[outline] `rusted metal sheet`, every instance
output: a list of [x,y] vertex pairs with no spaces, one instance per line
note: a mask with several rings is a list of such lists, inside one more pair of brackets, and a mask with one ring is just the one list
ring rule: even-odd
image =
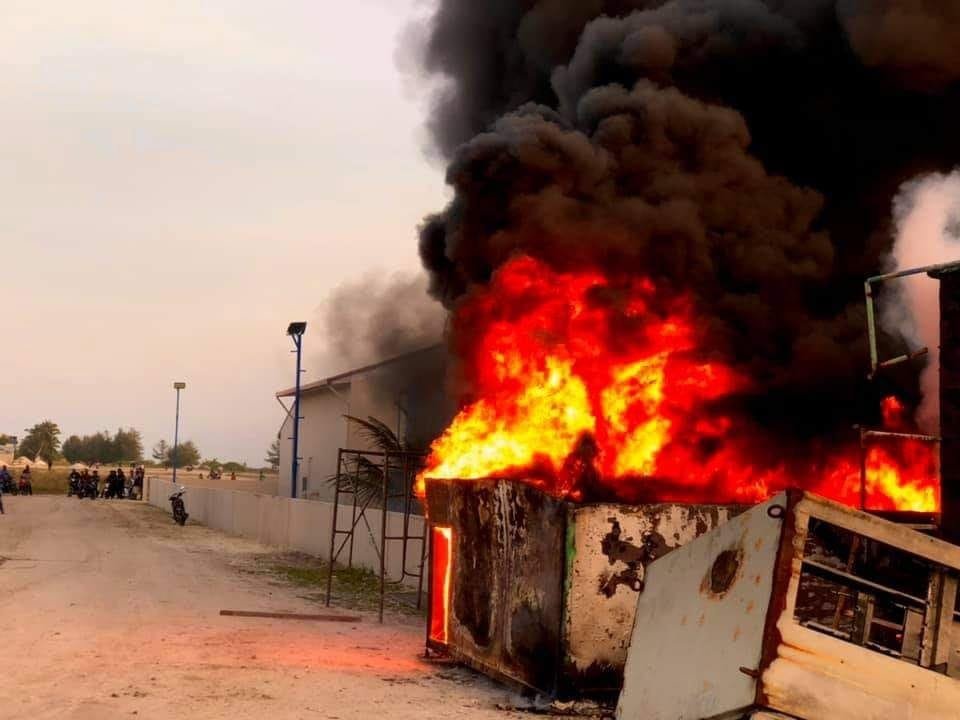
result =
[[[465,481],[428,480],[427,503],[430,524],[450,528],[453,548],[446,643],[431,642],[433,648],[443,644],[453,657],[495,677],[560,697],[616,697],[619,692],[638,594],[645,581],[645,564],[721,524],[741,509],[727,506],[685,506],[669,504],[630,506],[607,504],[582,506],[563,503],[523,483],[497,480]],[[431,601],[431,626],[443,603]]]
[[625,720],[676,720],[680,718],[709,718],[751,708],[755,701],[766,613],[773,591],[773,579],[786,498],[780,495],[655,562],[648,569],[648,586],[638,600],[631,646],[624,673],[624,687],[618,706],[618,718]]
[[567,516],[566,589],[564,603],[564,695],[587,694],[600,697],[610,695],[614,700],[622,685],[623,669],[633,628],[638,596],[646,583],[645,566],[650,562],[718,527],[743,510],[734,506],[663,504],[636,505],[597,504],[569,506]]
[[[954,601],[960,569],[960,548],[812,495],[795,491],[779,496],[650,565],[648,590],[640,597],[618,714],[621,720],[681,718],[695,720],[763,712],[810,720],[876,720],[899,717],[921,720],[960,718],[960,682],[948,675],[948,663],[955,655]],[[722,588],[727,577],[734,578],[726,595],[718,600],[708,592],[716,579]],[[731,550],[744,570],[730,571]]]

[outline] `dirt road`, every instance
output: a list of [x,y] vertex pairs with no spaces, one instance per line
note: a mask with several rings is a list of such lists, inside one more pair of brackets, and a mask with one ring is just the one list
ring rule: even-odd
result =
[[496,710],[508,693],[467,672],[421,663],[422,629],[419,620],[397,618],[381,627],[371,615],[356,624],[301,622],[219,617],[220,609],[319,612],[317,604],[298,596],[298,589],[245,570],[253,557],[269,554],[267,548],[192,525],[178,529],[162,511],[131,501],[93,501],[51,496],[4,497],[7,514],[0,517],[0,718],[98,720],[141,718],[359,720],[387,717],[391,720],[457,718],[502,720],[523,715]]

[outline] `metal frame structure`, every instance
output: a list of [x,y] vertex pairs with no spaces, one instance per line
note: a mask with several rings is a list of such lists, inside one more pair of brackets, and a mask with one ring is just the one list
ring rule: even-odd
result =
[[[929,348],[925,347],[884,360],[879,358],[873,285],[918,274],[931,274],[940,271],[956,269],[960,267],[960,263],[953,262],[919,267],[870,277],[864,282],[870,358],[870,371],[867,378],[872,381],[881,370],[925,356],[929,353]],[[860,433],[860,510],[867,510],[867,441],[879,439],[891,439],[912,440],[940,445],[942,439],[937,436],[915,433],[894,432],[869,429],[859,425],[855,427]]]
[[[326,599],[326,605],[330,607],[332,595],[333,569],[346,549],[348,568],[353,566],[355,532],[362,520],[379,560],[379,621],[383,622],[387,578],[386,557],[388,543],[400,542],[402,556],[400,583],[409,578],[417,578],[417,608],[421,608],[427,551],[427,524],[424,518],[422,533],[416,534],[411,531],[411,517],[420,504],[414,493],[417,473],[422,469],[425,457],[422,453],[369,451],[341,448],[338,452],[330,542]],[[361,471],[380,473],[379,492],[362,497],[360,491]],[[401,535],[388,535],[388,518],[392,501],[399,501],[403,520]],[[420,546],[418,567],[414,570],[407,567],[410,542],[418,542]],[[372,508],[381,509],[379,543],[366,512]],[[348,526],[341,528],[340,509],[344,496],[348,497],[351,508],[351,518]]]
[[878,352],[873,285],[890,280],[899,279],[908,276],[960,268],[960,263],[953,262],[920,267],[874,276],[868,278],[864,283],[869,343],[871,369],[868,377],[872,379],[877,373],[881,369],[896,365],[925,355],[930,351],[926,347],[885,360],[880,361]]

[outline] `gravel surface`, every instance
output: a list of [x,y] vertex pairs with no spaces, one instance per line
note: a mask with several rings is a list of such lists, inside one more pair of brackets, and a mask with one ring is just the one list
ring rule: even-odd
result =
[[[474,719],[531,717],[496,709],[516,701],[507,691],[466,670],[428,664],[421,660],[424,631],[421,618],[395,614],[382,626],[367,612],[360,623],[307,622],[218,616],[221,609],[306,613],[324,612],[312,594],[261,570],[275,554],[268,548],[194,525],[178,528],[164,512],[137,502],[80,500],[58,496],[4,497],[7,514],[0,517],[0,717],[6,719],[108,720],[133,718],[363,720],[386,717],[391,720]],[[358,614],[349,608],[337,608],[343,614]]]

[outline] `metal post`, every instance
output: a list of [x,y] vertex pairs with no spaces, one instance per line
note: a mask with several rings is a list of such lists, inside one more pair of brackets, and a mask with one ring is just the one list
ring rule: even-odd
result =
[[960,276],[959,272],[943,271],[932,275],[940,281],[940,346],[939,389],[940,411],[940,465],[941,485],[940,489],[941,529],[942,537],[955,544],[960,544],[960,430],[960,338]]
[[384,455],[381,518],[381,536],[379,564],[379,610],[378,617],[381,624],[383,624],[386,586],[385,587],[387,538],[388,524],[388,513],[390,466],[391,453],[387,451]]
[[343,449],[339,448],[338,453],[332,520],[331,525],[330,543],[326,599],[326,606],[330,607],[331,603],[332,589],[335,561],[338,554],[335,549],[338,524],[339,502],[341,488],[341,484],[343,477]]
[[866,511],[867,499],[867,458],[866,437],[864,427],[859,427],[860,443],[859,442],[860,452],[860,511]]
[[173,470],[172,481],[175,485],[176,483],[178,439],[179,414],[180,400],[180,390],[185,387],[185,383],[179,382],[175,382],[174,387],[176,391],[176,405],[174,446],[172,456],[172,466]]
[[293,433],[291,493],[292,498],[297,498],[297,484],[299,464],[299,436],[301,373],[302,341],[302,334],[294,334],[292,337],[296,347],[296,374],[294,404],[293,415]]

